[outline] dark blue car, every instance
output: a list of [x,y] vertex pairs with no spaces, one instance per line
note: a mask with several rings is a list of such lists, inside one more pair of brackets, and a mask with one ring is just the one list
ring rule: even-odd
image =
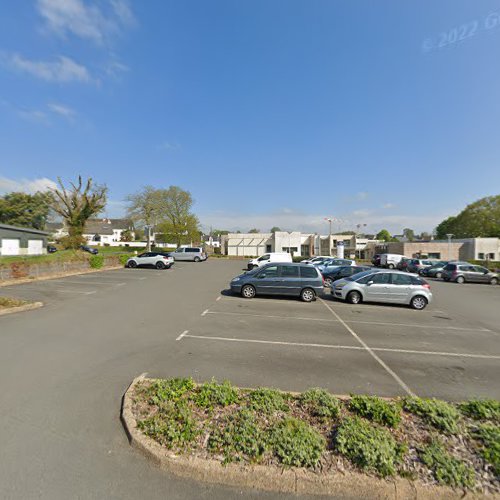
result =
[[236,277],[231,281],[230,286],[233,293],[241,294],[245,298],[252,298],[258,295],[280,295],[300,297],[303,301],[308,302],[315,300],[316,296],[323,292],[323,279],[321,274],[317,268],[311,265],[298,263],[271,263],[264,266],[245,273]]

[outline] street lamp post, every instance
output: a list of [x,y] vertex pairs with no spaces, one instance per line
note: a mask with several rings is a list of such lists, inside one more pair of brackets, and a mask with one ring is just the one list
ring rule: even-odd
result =
[[446,235],[448,239],[448,260],[451,260],[451,239],[453,236],[453,234],[451,233],[446,234]]
[[331,246],[332,228],[332,223],[334,219],[333,217],[326,217],[325,220],[329,222],[329,234],[328,247],[328,251],[330,257],[332,253],[331,250]]

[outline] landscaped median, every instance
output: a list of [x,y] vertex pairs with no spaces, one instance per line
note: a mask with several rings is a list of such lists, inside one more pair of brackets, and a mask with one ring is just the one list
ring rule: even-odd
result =
[[488,493],[500,494],[500,402],[493,400],[472,401],[459,404],[416,398],[386,399],[370,396],[335,397],[323,389],[311,389],[298,395],[267,388],[243,389],[232,386],[229,382],[196,384],[192,379],[148,379],[142,376],[132,382],[123,399],[122,418],[131,442],[159,465],[177,474],[211,482],[279,491],[387,498],[431,495],[453,498],[465,490],[473,497]]
[[43,302],[32,302],[24,300],[11,297],[0,296],[0,316],[2,315],[36,309],[43,306]]

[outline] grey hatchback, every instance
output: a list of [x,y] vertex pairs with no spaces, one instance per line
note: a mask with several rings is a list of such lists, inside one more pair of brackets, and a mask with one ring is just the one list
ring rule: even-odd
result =
[[300,297],[305,302],[312,302],[323,290],[323,277],[317,268],[311,265],[296,263],[271,263],[264,266],[245,273],[234,278],[230,284],[231,292],[240,294],[245,298],[252,298],[258,295],[283,295]]
[[445,281],[453,281],[460,284],[465,282],[486,283],[493,285],[497,285],[499,282],[499,275],[481,266],[465,263],[457,262],[453,262],[447,264],[443,269],[442,276]]

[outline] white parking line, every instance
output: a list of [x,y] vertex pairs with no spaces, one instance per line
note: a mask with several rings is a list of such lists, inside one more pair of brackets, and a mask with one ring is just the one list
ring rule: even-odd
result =
[[[307,343],[265,340],[241,338],[212,336],[194,335],[188,334],[188,331],[184,331],[176,340],[180,340],[184,338],[188,338],[219,341],[243,343],[249,343],[303,347],[325,348],[332,349],[347,350],[366,351],[366,347],[359,346],[333,345],[329,344]],[[500,356],[479,354],[459,353],[432,351],[426,351],[384,348],[371,348],[372,351],[392,352],[405,354],[432,355],[450,357],[458,357],[484,359],[500,359]]]
[[93,285],[107,285],[122,286],[126,284],[125,282],[108,281],[106,282],[94,282],[96,281],[90,282],[80,281],[60,280],[49,280],[52,282],[64,283],[77,284],[86,286]]
[[179,335],[176,339],[176,341],[179,341],[186,336],[189,332],[189,330],[185,330],[184,332]]
[[308,317],[297,317],[278,315],[268,315],[264,314],[244,313],[228,312],[216,311],[212,311],[206,310],[202,316],[207,314],[220,315],[226,315],[245,316],[267,318],[279,319],[294,320],[317,321],[330,322],[338,322],[338,320],[318,318]]
[[350,326],[346,324],[339,315],[322,299],[320,299],[325,306],[344,326],[352,335],[366,350],[386,371],[390,375],[394,378],[394,379],[400,386],[404,390],[411,396],[415,396],[415,394],[391,368],[363,341]]
[[222,297],[220,296],[219,295],[216,299],[217,302],[221,300]]
[[207,309],[205,310],[201,313],[202,318],[203,317],[208,313],[209,313],[209,309]]
[[442,325],[444,326],[437,326],[418,324],[392,323],[380,322],[369,321],[349,320],[344,321],[348,323],[376,325],[391,326],[397,326],[419,328],[440,329],[447,330],[451,330],[483,332],[490,332],[492,331],[485,328],[473,328],[457,327]]

